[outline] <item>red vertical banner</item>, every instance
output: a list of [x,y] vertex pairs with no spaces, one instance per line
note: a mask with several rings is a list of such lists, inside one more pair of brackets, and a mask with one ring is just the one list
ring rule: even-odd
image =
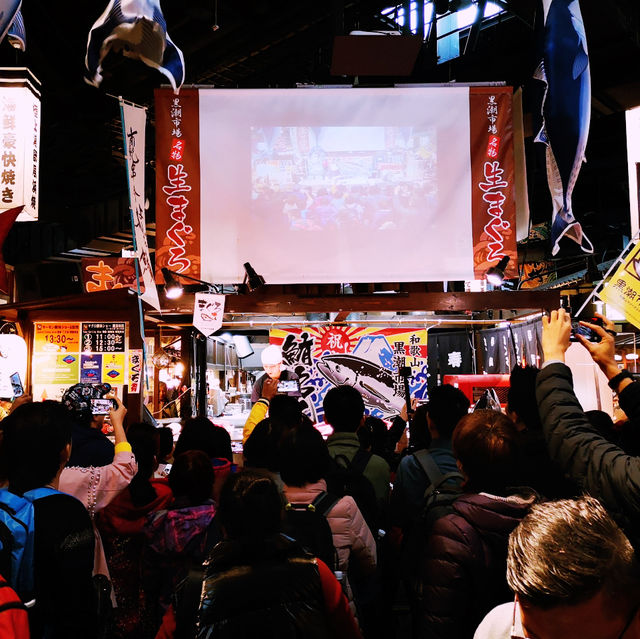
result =
[[183,89],[177,96],[171,89],[156,89],[155,93],[156,139],[156,283],[163,284],[161,268],[166,267],[172,271],[200,278],[201,264],[200,235],[200,164],[199,141],[199,98],[197,89]]
[[472,218],[475,279],[484,279],[487,270],[506,256],[511,257],[506,272],[507,277],[517,276],[516,211],[512,113],[512,87],[471,87],[470,92],[470,141],[472,177]]

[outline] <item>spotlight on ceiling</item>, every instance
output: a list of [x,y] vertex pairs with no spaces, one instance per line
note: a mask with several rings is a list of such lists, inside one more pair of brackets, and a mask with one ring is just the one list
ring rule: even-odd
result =
[[244,262],[245,276],[244,282],[248,285],[247,286],[251,293],[265,284],[265,279],[261,275],[257,274],[249,262],[245,263]]
[[485,276],[487,281],[494,286],[500,286],[503,284],[505,275],[505,270],[511,257],[505,256],[494,266],[490,267],[487,271]]
[[183,295],[184,289],[182,285],[168,268],[164,267],[161,270],[165,283],[164,288],[166,297],[169,299],[178,299]]

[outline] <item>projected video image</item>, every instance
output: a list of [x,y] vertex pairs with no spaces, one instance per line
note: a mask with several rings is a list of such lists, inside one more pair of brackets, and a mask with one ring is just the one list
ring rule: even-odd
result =
[[326,127],[252,127],[252,213],[263,219],[280,219],[292,230],[330,230],[355,227],[376,230],[406,229],[411,227],[415,219],[437,209],[436,152],[436,127],[421,129],[414,127]]

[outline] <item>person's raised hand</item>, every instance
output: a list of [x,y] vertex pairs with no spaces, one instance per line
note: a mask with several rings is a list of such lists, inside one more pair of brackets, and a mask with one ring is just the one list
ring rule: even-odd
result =
[[591,342],[584,336],[579,334],[575,335],[582,345],[587,349],[595,363],[599,366],[608,379],[615,377],[620,371],[615,360],[615,337],[616,333],[614,323],[603,315],[595,312],[595,316],[599,318],[603,321],[603,326],[583,321],[579,323],[593,330],[602,339],[598,342]]
[[[405,401],[399,414],[399,415],[402,420],[406,422],[408,421],[407,405]],[[418,398],[412,396],[411,401],[411,414],[414,413],[418,404]]]
[[269,378],[264,381],[262,389],[261,397],[265,399],[270,401],[278,392],[278,388],[279,380],[273,379],[269,377]]
[[571,326],[571,320],[570,316],[565,309],[561,308],[560,309],[551,311],[550,316],[543,316],[542,321],[543,328],[542,333],[542,348],[545,361],[554,360],[558,360],[564,362],[565,357],[565,353],[570,344]]
[[33,401],[32,395],[23,394],[22,396],[16,397],[12,403],[10,408],[9,413],[10,414],[20,406],[24,404],[29,403]]
[[106,399],[115,400],[117,407],[117,409],[111,408],[109,414],[111,424],[115,427],[117,423],[117,425],[123,425],[127,410],[121,400],[113,393],[110,393],[105,396]]

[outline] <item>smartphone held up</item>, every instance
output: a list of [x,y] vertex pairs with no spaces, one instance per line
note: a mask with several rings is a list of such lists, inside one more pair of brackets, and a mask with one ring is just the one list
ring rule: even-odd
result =
[[[572,326],[570,340],[573,341],[579,341],[577,336],[580,335],[591,342],[601,342],[601,336],[596,331],[589,327],[581,324],[579,320],[572,320]],[[583,320],[591,324],[603,327],[604,323],[602,318],[596,317],[592,317],[587,320]]]

